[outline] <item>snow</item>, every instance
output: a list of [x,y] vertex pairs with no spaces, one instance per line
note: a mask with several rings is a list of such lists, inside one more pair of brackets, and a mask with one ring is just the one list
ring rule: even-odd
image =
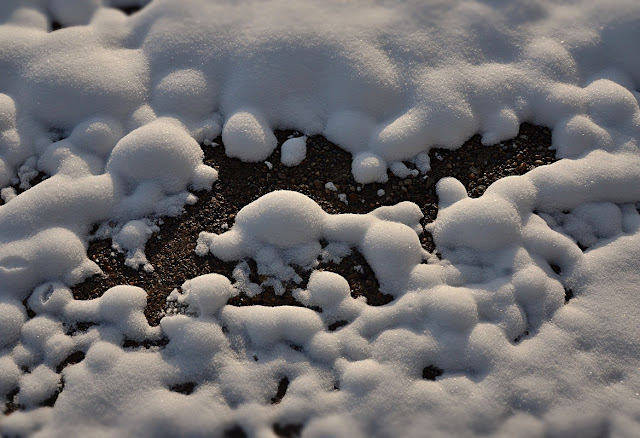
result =
[[187,305],[200,316],[207,316],[212,317],[226,304],[227,300],[234,295],[234,291],[229,280],[224,276],[217,274],[206,274],[187,281],[182,286],[182,294],[171,296],[179,303]]
[[325,189],[331,191],[335,192],[338,191],[338,190],[334,183],[332,182],[327,182],[325,185]]
[[355,154],[366,149],[370,137],[375,128],[375,121],[370,117],[363,113],[354,111],[337,112],[329,116],[323,134],[327,139],[339,145],[348,151]]
[[406,178],[410,176],[416,177],[419,173],[419,170],[415,169],[410,169],[402,162],[397,161],[390,164],[389,168],[394,175],[400,178]]
[[386,182],[388,177],[386,172],[387,166],[384,160],[377,155],[369,152],[362,152],[354,155],[352,166],[352,171],[355,181],[362,184],[377,182]]
[[0,191],[0,198],[6,203],[17,196],[16,190],[12,187],[6,187],[1,190]]
[[144,248],[146,243],[153,233],[159,231],[159,227],[147,221],[139,220],[133,220],[126,223],[113,237],[113,248],[122,252],[126,252],[125,265],[135,269],[142,265],[146,271],[153,271],[153,266],[149,264],[144,252]]
[[[197,172],[202,165],[203,153],[198,144],[179,124],[172,119],[158,119],[131,132],[121,139],[115,146],[106,165],[106,171],[123,182],[128,187],[136,187],[139,183],[154,182],[158,184],[165,193],[170,194],[181,190],[199,176]],[[195,189],[210,188],[215,178],[213,172],[209,172],[209,179],[194,184]],[[154,166],[145,165],[153,159]]]
[[307,137],[303,135],[302,137],[292,138],[287,140],[282,144],[281,159],[282,164],[289,167],[298,165],[305,159],[307,150],[306,149],[306,143]]
[[232,115],[226,122],[222,131],[222,139],[225,146],[225,151],[229,157],[236,157],[246,161],[264,161],[275,149],[277,145],[277,140],[267,123],[261,116],[245,111],[241,111]]
[[[423,436],[426,429],[439,436],[637,436],[640,429],[640,337],[637,330],[640,241],[640,63],[638,56],[640,5],[632,0],[519,1],[317,2],[166,0],[127,2],[119,0],[7,0],[0,7],[0,223],[0,397],[21,405],[19,411],[0,413],[0,436],[220,436],[237,426],[249,436],[275,436],[274,424],[301,424],[303,436]],[[274,167],[269,159],[277,147],[276,128],[298,132],[281,146],[281,164],[295,167],[306,158],[308,137],[319,133],[351,154],[352,176],[357,184],[385,183],[389,172],[420,185],[430,170],[429,152],[433,147],[455,149],[477,132],[486,146],[515,138],[523,121],[550,127],[559,162],[492,183],[481,198],[471,199],[460,181],[448,177],[437,182],[438,215],[426,228],[433,236],[439,257],[421,247],[422,215],[419,206],[403,201],[362,214],[328,214],[310,196],[283,190],[268,193],[240,209],[232,226],[220,234],[201,231],[194,252],[236,264],[231,279],[213,272],[190,279],[169,295],[166,315],[153,327],[144,316],[148,292],[132,285],[117,285],[93,300],[76,300],[70,287],[102,271],[86,254],[93,236],[111,237],[114,250],[124,252],[127,267],[152,271],[144,251],[147,240],[162,227],[162,216],[178,216],[198,198],[189,191],[212,190],[219,171],[204,164],[201,143],[210,148],[221,134],[227,156]],[[347,278],[318,269],[319,259],[338,263],[357,249],[392,302],[379,307],[352,297]],[[286,284],[295,284],[294,297],[307,307],[228,306],[240,292],[253,297],[266,285],[282,295]],[[289,383],[284,398],[271,403],[284,376]],[[252,283],[248,260],[254,259],[262,284]],[[347,195],[329,181],[325,186],[347,204]],[[135,4],[142,9],[129,17],[117,8]],[[83,361],[61,366],[72,353],[83,353]],[[192,383],[194,392],[184,395],[174,388]],[[40,171],[48,177],[31,187]],[[311,272],[306,284],[299,271]]]

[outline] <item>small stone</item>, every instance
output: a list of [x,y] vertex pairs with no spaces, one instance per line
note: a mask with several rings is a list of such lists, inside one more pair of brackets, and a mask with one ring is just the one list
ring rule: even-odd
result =
[[325,187],[325,190],[330,191],[338,191],[339,187],[337,186],[332,182],[327,182],[324,187]]

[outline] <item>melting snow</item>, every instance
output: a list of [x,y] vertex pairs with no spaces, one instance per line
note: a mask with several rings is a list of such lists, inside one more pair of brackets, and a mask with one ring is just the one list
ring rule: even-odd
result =
[[[640,93],[640,5],[636,0],[518,1],[243,1],[5,0],[0,7],[0,193],[5,205],[0,206],[0,395],[25,408],[0,417],[0,434],[8,436],[203,436],[240,428],[249,436],[274,436],[277,424],[301,424],[304,437],[423,436],[427,430],[437,436],[636,436],[640,429],[640,337],[638,330],[640,267]],[[277,146],[274,128],[293,129],[303,134],[282,144],[281,163],[292,167],[305,159],[307,136],[321,134],[351,153],[353,178],[360,184],[386,181],[388,169],[402,177],[428,172],[430,147],[456,148],[478,131],[487,145],[513,138],[525,120],[551,128],[559,162],[493,183],[481,198],[471,199],[457,179],[438,182],[439,213],[429,227],[443,260],[422,250],[419,239],[421,214],[417,205],[405,202],[361,215],[329,215],[305,195],[283,191],[270,193],[241,209],[233,226],[220,235],[201,232],[195,252],[238,262],[233,279],[252,288],[242,261],[250,257],[275,282],[302,282],[292,265],[313,269],[321,256],[339,259],[356,247],[393,301],[377,308],[351,296],[348,282],[336,273],[317,271],[294,294],[305,305],[323,309],[225,305],[240,289],[216,272],[188,280],[168,298],[186,311],[169,313],[156,328],[145,320],[146,291],[130,285],[116,286],[92,301],[75,300],[69,288],[101,270],[86,254],[91,227],[98,224],[131,266],[151,270],[143,250],[160,216],[178,215],[197,199],[188,190],[211,190],[218,172],[204,164],[199,142],[209,146],[221,134],[227,156],[264,164]],[[12,186],[28,189],[39,171],[51,177],[19,195]],[[137,4],[142,10],[128,17],[122,10]],[[146,342],[151,348],[124,348],[128,344]],[[73,355],[85,359],[60,367]]]

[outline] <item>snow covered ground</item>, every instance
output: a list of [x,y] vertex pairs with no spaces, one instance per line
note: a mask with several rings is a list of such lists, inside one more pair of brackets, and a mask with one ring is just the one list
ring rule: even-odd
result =
[[[0,191],[5,204],[0,207],[0,395],[21,409],[0,415],[0,436],[222,436],[226,433],[261,437],[300,433],[305,437],[412,436],[640,436],[640,151],[640,3],[636,0],[472,0],[282,1],[130,0],[4,0],[0,6]],[[347,281],[337,274],[317,271],[295,295],[300,302],[323,309],[225,305],[240,289],[216,272],[186,281],[169,299],[187,311],[167,316],[154,328],[143,316],[147,292],[129,284],[115,287],[96,300],[74,300],[69,287],[100,271],[85,253],[93,226],[127,256],[127,265],[152,270],[143,248],[163,215],[176,215],[196,198],[189,190],[211,189],[218,172],[203,164],[201,147],[221,135],[227,155],[246,161],[265,161],[278,146],[273,129],[294,129],[306,135],[322,134],[352,154],[353,176],[358,183],[382,182],[388,173],[408,171],[402,160],[427,173],[430,147],[456,148],[478,131],[487,145],[514,137],[525,120],[551,128],[559,162],[493,183],[481,198],[470,199],[461,183],[451,178],[438,182],[438,218],[429,226],[442,260],[419,245],[421,210],[408,201],[360,215],[329,215],[305,195],[284,191],[270,193],[239,211],[234,226],[223,234],[201,233],[196,252],[234,262],[252,258],[273,285],[298,280],[293,264],[313,270],[320,256],[338,259],[353,247],[363,254],[392,303],[376,308],[351,297]],[[304,137],[283,144],[282,163],[293,167],[306,157]],[[152,348],[122,348],[125,340],[160,345]],[[60,365],[73,353],[85,359],[65,367]],[[28,189],[39,171],[51,177]],[[129,17],[122,11],[137,5],[143,8]],[[327,328],[338,320],[348,323],[335,331]],[[41,406],[59,391],[54,406]]]

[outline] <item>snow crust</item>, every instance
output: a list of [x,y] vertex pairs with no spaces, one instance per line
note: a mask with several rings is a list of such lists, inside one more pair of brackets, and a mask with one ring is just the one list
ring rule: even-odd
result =
[[[116,7],[129,5],[119,0],[6,0],[0,6],[0,168],[0,334],[0,397],[11,397],[25,409],[0,416],[1,436],[218,436],[237,425],[250,436],[274,436],[273,424],[303,424],[302,436],[423,436],[427,430],[438,436],[635,436],[640,428],[640,337],[638,330],[640,267],[640,93],[640,4],[632,0],[520,1],[258,1],[153,0],[129,17]],[[127,265],[151,270],[143,249],[162,215],[179,215],[184,205],[198,199],[188,190],[211,190],[218,171],[204,164],[201,147],[221,135],[227,156],[253,162],[265,161],[278,147],[274,129],[291,129],[303,134],[282,144],[282,164],[297,165],[306,157],[306,136],[322,134],[352,154],[352,175],[358,183],[386,182],[389,170],[400,177],[429,172],[429,148],[456,148],[478,131],[486,145],[512,138],[525,120],[551,128],[559,162],[497,181],[479,199],[470,199],[460,181],[445,178],[438,183],[439,213],[428,226],[442,259],[422,250],[420,208],[406,201],[362,215],[330,215],[304,194],[282,191],[270,193],[241,209],[232,228],[221,234],[200,233],[195,252],[238,263],[232,280],[214,273],[188,280],[168,297],[170,311],[155,328],[143,316],[147,292],[131,285],[117,285],[95,300],[75,300],[69,287],[101,271],[86,253],[93,226],[126,255]],[[337,261],[359,250],[393,301],[377,308],[351,296],[346,278],[316,269],[320,258]],[[307,307],[236,307],[225,304],[233,296],[260,292],[247,273],[246,259],[254,259],[266,284],[282,294],[285,281],[300,285],[293,295]],[[282,401],[271,403],[284,376],[290,382]],[[60,366],[77,351],[84,355],[82,362]],[[296,268],[313,271],[305,286]],[[189,382],[194,390],[188,395],[174,389]],[[30,188],[39,171],[50,177]],[[53,407],[42,405],[60,392]],[[432,380],[426,370],[442,370]]]

